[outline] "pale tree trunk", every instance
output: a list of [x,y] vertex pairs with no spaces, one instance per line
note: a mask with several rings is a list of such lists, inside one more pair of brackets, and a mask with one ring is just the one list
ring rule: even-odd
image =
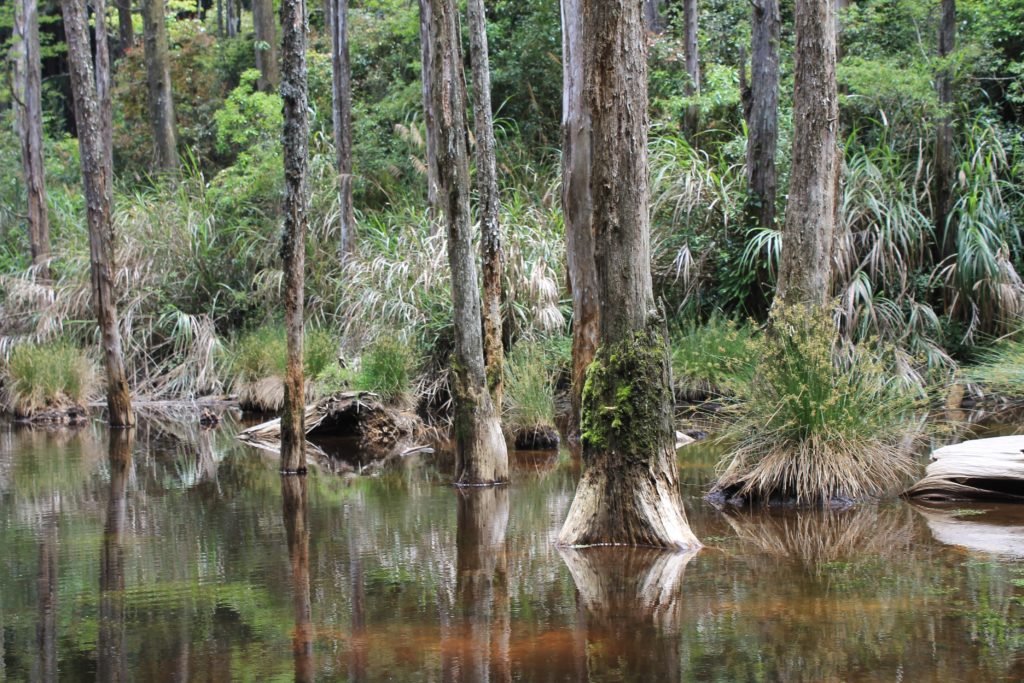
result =
[[283,70],[282,94],[284,114],[283,136],[285,187],[285,216],[281,247],[284,275],[284,297],[287,350],[285,377],[285,396],[281,427],[282,444],[281,455],[281,471],[288,473],[304,473],[306,469],[304,412],[305,408],[303,365],[305,234],[308,226],[309,197],[308,180],[308,139],[306,42],[307,24],[305,0],[283,0],[281,7]]
[[278,62],[278,52],[272,0],[252,0],[252,6],[253,24],[256,43],[255,52],[256,68],[261,72],[257,83],[259,91],[272,93],[277,91],[281,78],[280,68]]
[[752,4],[752,51],[750,88],[744,95],[748,134],[746,161],[746,172],[748,185],[747,212],[753,223],[767,229],[775,227],[775,206],[777,187],[776,155],[778,126],[779,45],[781,21],[778,0],[750,0]]
[[311,610],[309,555],[309,540],[307,482],[306,477],[281,477],[283,519],[286,532],[291,573],[294,626],[292,633],[293,663],[295,683],[312,683],[315,679],[315,664],[313,655],[314,635]]
[[582,428],[584,471],[557,543],[563,546],[610,544],[694,549],[700,545],[687,523],[679,489],[675,451],[670,367],[665,321],[655,302],[650,267],[649,204],[647,149],[648,110],[646,53],[640,3],[624,0],[583,0],[582,49],[585,104],[591,115],[591,158],[590,179],[599,299],[601,303],[600,346],[588,373],[583,399]]
[[579,434],[582,394],[586,370],[594,358],[598,343],[600,313],[599,309],[590,188],[591,147],[590,136],[590,114],[584,97],[582,0],[562,0],[563,90],[562,125],[562,204],[567,244],[567,267],[573,304],[572,383],[570,402],[570,434]]
[[170,72],[170,60],[165,13],[165,0],[142,0],[144,43],[147,78],[149,114],[154,146],[154,166],[162,172],[175,172],[179,166],[176,126]]
[[665,0],[643,0],[644,24],[647,31],[658,34],[663,33],[665,29],[665,22],[661,11]]
[[340,201],[340,237],[339,254],[342,265],[356,252],[356,238],[353,201],[352,178],[352,141],[351,118],[352,107],[351,78],[348,36],[348,0],[328,0],[326,4],[328,11],[328,21],[332,38],[332,68],[333,126]]
[[106,11],[105,0],[92,0],[94,27],[103,27],[103,30],[95,30],[94,73],[99,107],[105,166],[107,175],[110,181],[108,187],[108,196],[112,207],[113,195],[113,179],[112,108],[112,76],[105,15]]
[[[684,36],[684,46],[686,71],[689,79],[685,89],[686,97],[694,97],[699,96],[701,89],[701,82],[698,39],[699,16],[697,0],[683,0]],[[699,129],[700,109],[698,105],[692,104],[687,107],[684,117],[684,129],[689,139],[693,139]]]
[[464,77],[461,58],[459,20],[454,0],[430,0],[431,31],[430,68],[432,107],[438,134],[435,146],[438,154],[439,188],[441,203],[447,227],[447,244],[451,273],[455,336],[455,349],[451,376],[455,411],[454,431],[456,436],[456,485],[486,485],[504,482],[508,479],[508,463],[506,446],[490,395],[487,389],[481,333],[481,303],[477,283],[476,260],[472,243]]
[[131,0],[116,0],[116,4],[118,17],[118,53],[121,57],[129,47],[133,47],[135,39],[134,34],[134,28],[132,18],[132,4]]
[[493,128],[488,46],[484,0],[467,0],[467,9],[470,39],[470,53],[472,64],[474,125],[476,141],[476,185],[479,198],[478,209],[481,227],[481,254],[483,282],[483,300],[484,354],[488,387],[497,413],[501,413],[503,390],[503,372],[504,356],[502,332],[503,266],[499,221],[500,201],[496,171],[496,143]]
[[45,281],[49,279],[49,260],[51,252],[43,150],[41,94],[41,68],[37,0],[14,0],[14,30],[16,38],[15,49],[19,51],[14,58],[14,72],[13,91],[18,136],[21,143],[21,158],[28,203],[27,208],[28,230],[31,257],[38,279]]
[[225,9],[226,17],[227,35],[230,39],[236,37],[238,32],[238,20],[239,12],[237,2],[237,0],[226,0]]
[[[95,73],[91,63],[84,0],[61,0],[68,51],[68,62],[80,151],[80,164],[86,202],[91,262],[92,295],[101,334],[106,367],[109,420],[111,427],[132,426],[134,419],[122,354],[113,284],[112,153],[110,145],[110,125],[109,74]],[[104,55],[106,48],[104,38],[103,46],[97,45],[97,71],[110,66]],[[103,17],[102,0],[99,1],[96,16]],[[105,34],[102,30],[97,32],[98,37]]]
[[104,682],[119,683],[128,681],[125,616],[124,534],[127,521],[126,491],[132,460],[131,452],[133,437],[133,430],[112,430],[109,434],[108,456],[110,480],[103,537],[100,555],[100,597],[97,654],[97,679]]
[[419,30],[421,45],[421,82],[424,116],[425,138],[425,161],[427,184],[427,203],[431,219],[436,219],[440,216],[439,175],[437,151],[436,147],[438,135],[432,104],[432,76],[430,68],[432,49],[432,31],[431,0],[419,0]]
[[785,306],[801,304],[817,307],[824,306],[830,296],[836,201],[838,110],[837,106],[835,21],[833,0],[797,0],[795,16],[796,42],[794,76],[794,145],[790,177],[789,201],[783,231],[776,301]]
[[[937,244],[941,245],[936,254],[940,259],[955,253],[957,249],[957,231],[950,218],[953,203],[952,198],[954,167],[954,127],[951,109],[954,101],[953,80],[951,70],[946,64],[937,79],[937,91],[939,104],[943,109],[936,130],[933,193],[935,235]],[[942,10],[938,43],[938,56],[940,60],[948,59],[955,49],[956,41],[956,0],[942,0],[941,6]]]

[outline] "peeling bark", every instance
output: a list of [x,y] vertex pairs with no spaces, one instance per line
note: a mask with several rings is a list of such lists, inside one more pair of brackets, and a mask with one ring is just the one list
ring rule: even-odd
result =
[[305,0],[283,0],[281,6],[283,69],[282,95],[284,114],[283,134],[285,190],[285,217],[281,243],[284,277],[284,299],[287,348],[285,375],[285,400],[281,423],[281,471],[289,473],[302,473],[306,470],[304,417],[305,411],[303,356],[305,236],[308,225],[309,199],[308,176],[308,147],[309,141],[306,50],[307,19]]
[[356,253],[356,239],[352,183],[352,135],[351,122],[352,108],[351,75],[348,36],[348,0],[327,0],[328,21],[332,39],[332,70],[333,126],[340,205],[339,220],[340,234],[339,255],[342,265]]
[[786,306],[801,304],[823,306],[829,298],[831,289],[831,264],[834,240],[838,164],[837,143],[838,116],[836,74],[836,42],[834,4],[832,0],[797,0],[795,17],[796,39],[794,83],[794,145],[790,178],[789,201],[783,231],[776,302]]
[[484,0],[467,0],[473,85],[473,106],[476,143],[476,184],[479,200],[478,210],[481,228],[481,254],[483,285],[483,302],[484,354],[487,383],[496,411],[500,416],[503,396],[504,351],[502,338],[503,268],[499,218],[500,202],[496,170],[496,145],[493,127],[488,46]]
[[640,3],[602,0],[583,0],[582,49],[585,103],[591,114],[592,152],[590,174],[598,290],[601,303],[600,348],[587,374],[582,412],[583,459],[586,467],[557,543],[562,546],[637,545],[679,549],[700,547],[687,523],[679,491],[674,446],[673,411],[667,335],[654,299],[650,265],[649,207],[647,148],[647,64]]
[[[91,63],[84,0],[61,0],[68,48],[68,61],[80,150],[80,163],[85,195],[90,248],[92,297],[100,329],[106,368],[109,425],[117,427],[131,426],[134,422],[122,353],[113,283],[112,158],[110,131],[109,73],[103,74],[104,67],[109,68],[108,60],[101,55],[106,49],[103,31],[97,31],[97,72],[94,80],[94,71]],[[103,1],[98,0],[97,16],[103,18]]]
[[433,116],[438,124],[436,146],[438,161],[440,198],[447,229],[447,245],[451,274],[455,330],[455,349],[452,361],[452,385],[455,408],[454,426],[456,441],[456,485],[485,485],[501,483],[508,479],[508,462],[506,446],[486,383],[481,332],[481,303],[477,283],[476,260],[473,249],[469,197],[469,178],[465,100],[465,88],[459,39],[459,19],[454,0],[430,0],[431,32],[430,73]]
[[142,0],[145,57],[147,77],[149,115],[154,145],[154,166],[162,172],[176,172],[179,166],[176,125],[170,74],[170,59],[165,14],[165,0]]

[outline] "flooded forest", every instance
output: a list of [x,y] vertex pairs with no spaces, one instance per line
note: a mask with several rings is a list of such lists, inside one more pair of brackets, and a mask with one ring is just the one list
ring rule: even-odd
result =
[[821,682],[1024,681],[1024,0],[108,0],[5,0],[0,6],[0,601],[0,681]]

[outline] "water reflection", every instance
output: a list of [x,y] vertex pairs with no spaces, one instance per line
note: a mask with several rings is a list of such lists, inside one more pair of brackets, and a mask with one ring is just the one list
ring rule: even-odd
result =
[[41,538],[39,542],[39,564],[37,572],[38,610],[38,617],[36,633],[37,659],[32,679],[39,681],[57,681],[58,635],[57,631],[58,565],[58,504],[56,496],[51,496],[49,509],[42,520]]
[[127,514],[126,490],[132,458],[133,429],[112,429],[109,434],[108,457],[110,480],[100,558],[100,613],[97,655],[98,680],[115,683],[129,680],[125,647],[125,584],[123,540]]
[[576,628],[581,640],[577,648],[578,678],[588,680],[680,680],[680,629],[687,595],[682,586],[686,566],[699,552],[672,553],[650,549],[616,547],[612,548],[560,549],[560,553],[576,585],[578,605],[582,606],[581,621]]
[[292,634],[292,645],[294,668],[294,680],[298,683],[308,683],[315,679],[313,651],[314,632],[312,621],[310,590],[308,509],[306,476],[281,475],[281,486],[283,517],[286,533],[291,574],[294,627]]
[[925,520],[934,538],[941,543],[990,554],[1024,558],[1024,506],[1018,505],[984,503],[967,507],[929,506],[917,504],[913,507]]

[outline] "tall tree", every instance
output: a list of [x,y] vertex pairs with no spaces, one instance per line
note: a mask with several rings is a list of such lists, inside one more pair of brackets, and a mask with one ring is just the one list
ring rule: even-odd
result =
[[791,164],[789,198],[782,240],[776,301],[784,305],[805,304],[813,306],[824,306],[830,294],[832,257],[834,238],[838,154],[837,141],[838,116],[836,74],[836,27],[833,0],[797,0],[795,8],[795,24],[796,40],[794,74],[793,135],[794,144]]
[[[113,260],[111,112],[109,94],[109,64],[104,55],[106,48],[103,30],[97,31],[97,61],[94,75],[86,21],[85,0],[62,0],[65,33],[68,47],[68,62],[80,151],[80,164],[85,194],[90,247],[93,301],[101,333],[106,368],[108,412],[111,426],[131,426],[134,421],[121,347],[113,282]],[[98,26],[104,26],[103,19],[105,12],[104,0],[96,0],[95,7]]]
[[236,37],[239,29],[239,25],[240,21],[237,0],[226,0],[225,8],[227,35],[230,38]]
[[951,109],[954,101],[952,67],[947,63],[956,46],[956,0],[941,0],[941,17],[938,41],[938,56],[942,64],[936,83],[939,105],[943,108],[936,130],[933,182],[934,224],[937,244],[941,245],[936,255],[942,258],[955,253],[957,240],[956,231],[949,218],[952,207],[952,195],[954,167],[954,129]]
[[506,446],[486,383],[481,330],[481,305],[477,282],[476,258],[473,250],[470,209],[465,87],[460,42],[459,17],[454,0],[430,0],[431,32],[430,67],[432,110],[437,123],[437,147],[440,197],[447,228],[447,246],[451,273],[455,334],[452,380],[455,411],[456,457],[456,485],[484,485],[505,482],[508,477],[508,462]]
[[563,60],[562,163],[562,203],[567,243],[567,266],[573,305],[572,378],[570,432],[579,433],[582,395],[586,370],[592,361],[597,350],[600,318],[592,220],[593,205],[590,194],[591,130],[590,115],[584,95],[582,0],[561,0]]
[[778,126],[779,44],[781,19],[777,0],[750,0],[752,7],[752,51],[750,88],[744,88],[744,109],[748,130],[746,173],[748,186],[747,213],[754,224],[764,228],[773,228],[775,223],[775,206],[777,187],[776,154]]
[[328,22],[332,38],[332,82],[333,104],[333,127],[340,202],[340,258],[343,263],[355,253],[356,248],[352,182],[352,144],[351,113],[352,109],[351,76],[348,36],[348,0],[327,0]]
[[281,422],[282,446],[281,470],[287,473],[302,473],[306,470],[305,447],[305,400],[303,366],[305,233],[308,225],[309,196],[308,179],[308,114],[306,47],[307,20],[305,0],[282,0],[281,7],[283,70],[282,94],[284,115],[283,136],[285,188],[285,218],[281,241],[285,285],[284,290],[285,322],[287,342],[284,407]]
[[[701,89],[701,81],[698,38],[699,18],[698,4],[697,0],[683,0],[684,41],[685,64],[688,80],[685,89],[686,97],[694,97],[699,96]],[[700,107],[696,104],[689,104],[684,115],[684,130],[691,139],[699,130]]]
[[252,10],[255,40],[255,62],[260,74],[257,84],[258,89],[263,92],[275,92],[278,88],[281,78],[280,68],[278,62],[278,53],[276,33],[273,11],[273,0],[252,0]]
[[419,30],[421,45],[421,82],[425,130],[425,148],[427,188],[427,203],[432,218],[438,218],[440,211],[439,180],[438,158],[436,148],[438,133],[433,110],[432,77],[430,66],[432,53],[432,21],[430,0],[419,0]]
[[646,47],[640,3],[633,0],[583,0],[581,43],[585,99],[591,122],[590,189],[599,299],[601,303],[599,350],[587,373],[582,410],[583,474],[557,543],[564,546],[610,544],[692,549],[700,545],[688,526],[681,501],[675,456],[671,376],[665,319],[655,303],[650,266],[649,201],[647,147],[648,112]]
[[134,27],[132,17],[132,0],[115,0],[117,9],[119,38],[118,41],[118,56],[123,55],[127,49],[134,46],[135,39],[134,32]]
[[162,172],[175,172],[179,166],[176,125],[170,74],[170,60],[165,13],[165,0],[142,0],[144,45],[147,75],[148,105],[154,148],[154,166]]
[[43,148],[41,93],[41,65],[37,0],[14,0],[14,21],[15,43],[13,91],[17,131],[21,146],[22,167],[28,202],[27,211],[29,242],[32,262],[40,279],[49,280],[50,239]]
[[502,330],[503,269],[499,219],[500,203],[496,167],[496,145],[493,127],[488,44],[484,0],[467,0],[473,87],[473,106],[476,143],[476,184],[479,201],[478,210],[481,227],[481,254],[483,277],[483,300],[484,354],[488,387],[497,413],[501,413],[503,388],[504,356]]

